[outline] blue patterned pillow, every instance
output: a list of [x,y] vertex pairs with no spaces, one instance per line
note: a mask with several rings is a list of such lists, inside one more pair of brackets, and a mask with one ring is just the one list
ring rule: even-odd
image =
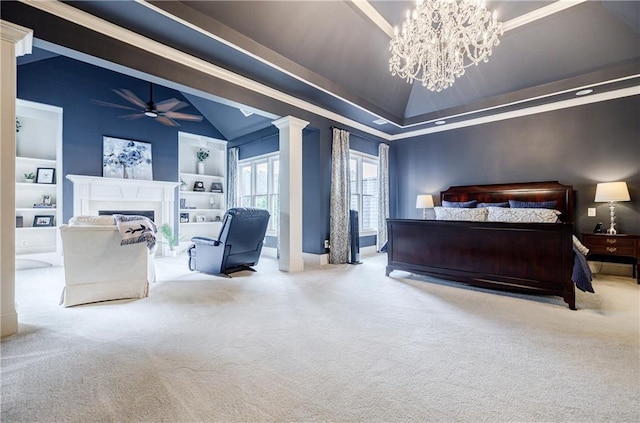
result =
[[457,208],[476,208],[477,202],[477,200],[473,200],[462,202],[458,202],[442,200],[442,207]]
[[511,208],[538,208],[551,209],[555,209],[557,205],[557,201],[553,200],[549,201],[544,201],[538,202],[532,201],[526,202],[528,201],[509,200],[509,204]]
[[496,203],[478,203],[477,206],[478,208],[493,207],[500,207],[505,208],[509,207],[509,202],[498,202]]

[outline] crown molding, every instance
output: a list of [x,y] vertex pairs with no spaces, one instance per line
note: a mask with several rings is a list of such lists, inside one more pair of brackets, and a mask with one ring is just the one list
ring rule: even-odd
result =
[[[500,105],[490,108],[496,110],[496,114],[454,123],[441,125],[393,135],[356,121],[329,110],[260,83],[168,46],[58,1],[19,0],[23,3],[119,41],[217,78],[305,111],[347,126],[387,141],[394,141],[439,132],[554,110],[634,95],[640,94],[640,87],[636,86],[584,97],[528,107],[513,111],[499,113],[499,109],[509,105]],[[404,125],[388,122],[398,128],[403,129],[418,126],[432,124],[437,120],[447,120],[446,116],[431,120]],[[164,15],[216,39],[220,38],[162,10]],[[358,108],[374,116],[380,116],[329,91],[323,90],[341,101]],[[584,1],[558,1],[563,4],[555,7],[558,12]],[[518,100],[522,104],[543,97],[551,97],[566,91],[558,91],[541,96]],[[156,10],[161,10],[143,0],[135,0],[139,3]],[[282,71],[279,67],[261,58],[257,58],[264,63]],[[477,112],[461,113],[461,116]],[[299,81],[308,82],[296,76]],[[232,43],[224,42],[235,48]],[[243,53],[250,54],[244,50],[240,49]]]
[[33,32],[31,29],[0,19],[0,36],[3,41],[7,41],[15,44],[15,49],[16,57],[25,55],[26,54],[31,54],[33,42]]
[[121,27],[95,16],[58,1],[18,0],[23,3],[68,21],[148,52],[188,67],[211,76],[221,79],[238,86],[247,89],[336,122],[352,127],[369,134],[386,140],[390,140],[390,135],[316,105],[277,90],[255,81],[163,44]]

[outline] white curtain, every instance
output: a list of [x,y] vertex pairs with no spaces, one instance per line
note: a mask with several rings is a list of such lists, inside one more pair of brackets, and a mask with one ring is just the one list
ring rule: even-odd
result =
[[379,252],[387,241],[387,226],[386,219],[389,218],[389,172],[388,167],[389,145],[381,143],[378,148],[378,217],[377,240],[377,249]]
[[349,224],[350,190],[349,153],[349,132],[335,128],[333,130],[332,155],[331,182],[330,213],[330,247],[329,262],[333,264],[347,263],[349,258]]
[[227,208],[232,208],[238,206],[238,195],[239,197],[238,188],[238,147],[233,147],[228,149],[228,177],[227,200]]

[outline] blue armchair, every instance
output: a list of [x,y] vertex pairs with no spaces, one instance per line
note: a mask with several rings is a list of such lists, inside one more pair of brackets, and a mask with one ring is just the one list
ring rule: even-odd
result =
[[192,238],[193,243],[188,250],[190,270],[198,271],[209,274],[225,275],[242,270],[256,271],[250,266],[254,266],[258,263],[270,216],[267,210],[250,208],[233,208],[226,211],[218,238],[196,237]]

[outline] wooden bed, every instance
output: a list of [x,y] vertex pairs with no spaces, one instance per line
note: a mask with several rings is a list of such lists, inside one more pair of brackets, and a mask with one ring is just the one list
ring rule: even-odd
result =
[[387,277],[394,269],[457,281],[477,286],[510,291],[561,296],[571,309],[575,311],[575,287],[571,278],[574,260],[573,249],[573,187],[553,182],[465,186],[452,187],[441,193],[441,200],[454,201],[503,202],[511,199],[525,201],[557,201],[556,209],[562,212],[561,223],[519,223],[388,219],[388,264],[386,268]]

